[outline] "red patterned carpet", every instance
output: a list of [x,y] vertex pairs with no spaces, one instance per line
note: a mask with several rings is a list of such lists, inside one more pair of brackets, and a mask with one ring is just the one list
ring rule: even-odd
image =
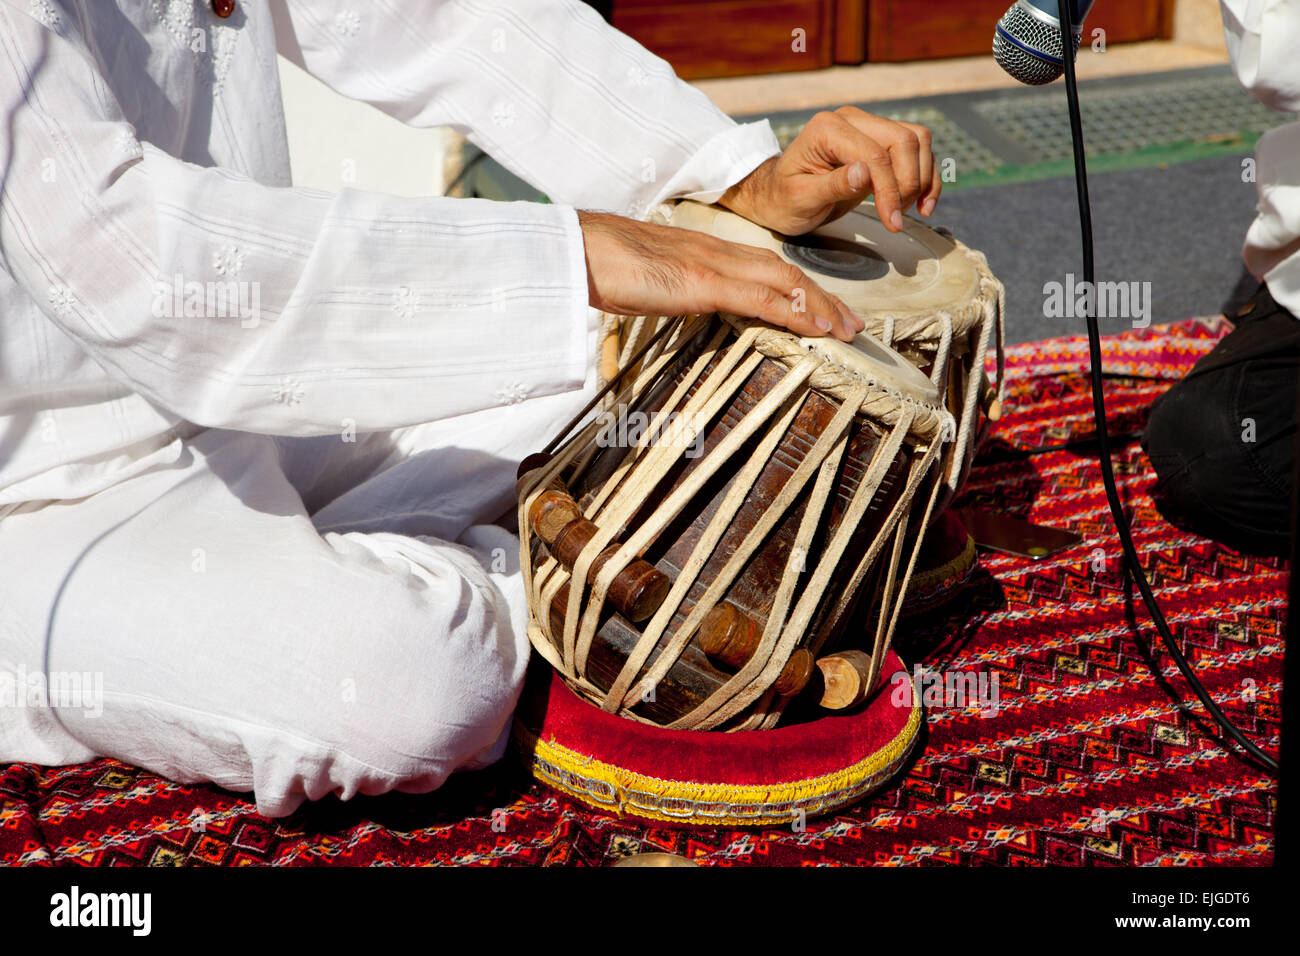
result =
[[[239,796],[215,788],[183,787],[113,761],[50,769],[25,764],[0,768],[0,863],[56,865],[288,865],[527,864],[600,865],[637,850],[668,850],[711,865],[905,864],[1254,865],[1271,863],[1276,787],[1266,775],[1229,756],[1201,708],[1176,705],[1169,693],[1193,700],[1124,580],[1097,467],[1087,445],[1060,448],[1092,432],[1083,339],[1061,339],[1011,350],[1009,408],[973,476],[963,500],[1083,532],[1082,546],[1040,563],[986,555],[967,590],[951,605],[905,624],[895,646],[907,662],[997,675],[1000,701],[994,717],[960,709],[930,708],[924,748],[891,785],[853,809],[809,823],[806,830],[686,832],[647,828],[595,815],[531,783],[513,763],[456,779],[438,794],[321,802],[283,821],[267,821]],[[1272,751],[1277,748],[1286,576],[1284,561],[1246,557],[1164,523],[1149,501],[1152,470],[1133,437],[1119,441],[1116,470],[1149,576],[1182,645],[1211,693],[1246,733]],[[1173,327],[1137,331],[1107,340],[1108,401],[1114,433],[1137,435],[1150,402],[1231,328],[1223,320],[1193,320]]]

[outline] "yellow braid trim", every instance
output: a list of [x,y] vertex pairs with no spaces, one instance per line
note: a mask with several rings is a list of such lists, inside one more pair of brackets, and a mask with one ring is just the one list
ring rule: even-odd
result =
[[585,755],[552,741],[544,741],[516,720],[513,735],[526,754],[531,753],[530,768],[535,778],[583,803],[619,815],[630,813],[641,818],[700,825],[733,826],[788,825],[801,814],[806,817],[835,810],[857,800],[892,776],[915,745],[921,724],[922,708],[915,703],[903,728],[887,745],[858,762],[828,774],[797,781],[760,785],[692,783],[645,776]]
[[909,590],[915,591],[924,590],[961,576],[976,562],[976,545],[973,538],[967,535],[965,544],[960,552],[949,561],[942,565],[932,569],[914,572]]

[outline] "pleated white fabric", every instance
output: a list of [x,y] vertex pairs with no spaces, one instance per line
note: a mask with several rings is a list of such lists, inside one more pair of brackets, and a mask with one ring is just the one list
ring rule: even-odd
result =
[[[2,0],[0,15],[0,511],[0,623],[0,759],[60,763],[110,754],[184,781],[209,780],[255,794],[262,813],[287,814],[307,797],[435,788],[455,769],[499,758],[528,653],[515,538],[491,522],[510,508],[516,461],[542,445],[594,389],[597,316],[589,307],[577,206],[638,216],[674,195],[710,201],[778,150],[767,123],[738,126],[577,0],[244,1],[223,21],[201,0]],[[337,89],[417,126],[452,125],[554,200],[548,205],[291,189],[275,57],[277,49]],[[56,680],[80,674],[95,693],[54,701]]]

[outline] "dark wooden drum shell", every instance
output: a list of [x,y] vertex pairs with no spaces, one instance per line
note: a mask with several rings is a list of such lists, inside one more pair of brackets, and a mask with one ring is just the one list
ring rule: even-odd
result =
[[[880,604],[887,582],[899,591],[905,571],[895,580],[884,574],[895,536],[905,534],[912,511],[932,501],[930,482],[913,503],[899,507],[925,444],[910,436],[893,451],[862,518],[856,524],[807,625],[794,648],[805,656],[851,647],[883,655],[883,648],[873,647],[874,633],[845,633],[859,601]],[[635,623],[606,602],[581,674],[564,674],[576,691],[610,710],[651,723],[676,726],[732,677],[735,669],[704,653],[703,631],[698,629],[661,681],[647,687],[634,681],[635,692],[619,703],[605,698],[646,629],[643,622]],[[732,518],[637,676],[658,661],[707,589],[778,499],[783,487],[840,410],[841,403],[814,387],[795,390],[770,420],[773,424],[792,411],[793,417]],[[699,455],[679,454],[616,531],[615,541],[625,541],[718,447],[790,373],[789,362],[765,354],[718,414],[704,424],[693,448]],[[750,436],[639,555],[674,581],[682,574],[742,468],[756,456],[769,430],[766,425]],[[725,592],[722,599],[761,628],[770,615],[817,482],[809,480]],[[857,414],[849,424],[843,455],[834,466],[830,495],[820,510],[788,613],[828,543],[840,528],[874,460],[886,445],[890,429],[867,415]],[[558,475],[587,518],[597,526],[623,491],[607,487],[633,448],[601,441],[599,431]],[[620,435],[615,422],[643,423],[662,410],[716,336],[719,326],[716,318],[683,344],[660,375],[625,405],[606,412],[605,435]],[[549,642],[551,659],[561,658],[569,581],[545,610],[549,636],[537,625],[531,637]],[[717,728],[770,725],[787,702],[769,687],[752,707]],[[712,357],[676,407],[685,407],[729,352],[739,346],[733,330],[727,346]],[[534,573],[546,563],[550,551],[539,539],[525,537]],[[874,545],[879,554],[870,569],[860,567]],[[536,626],[540,616],[535,594],[530,594]],[[593,509],[593,502],[604,491],[604,501]]]

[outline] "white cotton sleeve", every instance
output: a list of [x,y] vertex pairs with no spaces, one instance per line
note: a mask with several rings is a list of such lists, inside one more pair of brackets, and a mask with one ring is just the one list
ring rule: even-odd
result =
[[[1295,315],[1300,315],[1300,122],[1292,122],[1265,132],[1255,149],[1258,213],[1243,244],[1243,258],[1250,272],[1265,281],[1273,298]],[[1235,73],[1244,87],[1267,107],[1290,113],[1300,110],[1300,0],[1221,0],[1225,38]]]
[[1300,0],[1220,0],[1226,42],[1236,75],[1244,87],[1263,103],[1273,109],[1288,112],[1300,111],[1300,14]]
[[640,217],[664,199],[685,196],[711,202],[780,149],[768,121],[739,125],[720,112],[703,93],[678,79],[669,64],[610,26],[580,0],[380,0],[362,5],[341,0],[276,0],[273,7],[279,51],[342,94],[374,105],[412,126],[451,126],[556,203]]
[[590,366],[586,273],[581,232],[571,206],[436,198],[410,199],[350,190],[335,194],[266,186],[223,170],[194,166],[138,141],[89,61],[75,47],[31,18],[0,5],[0,113],[8,125],[0,141],[0,252],[7,270],[54,324],[87,351],[108,373],[162,408],[200,425],[286,435],[337,433],[345,422],[360,430],[384,429],[433,420],[581,387]]

